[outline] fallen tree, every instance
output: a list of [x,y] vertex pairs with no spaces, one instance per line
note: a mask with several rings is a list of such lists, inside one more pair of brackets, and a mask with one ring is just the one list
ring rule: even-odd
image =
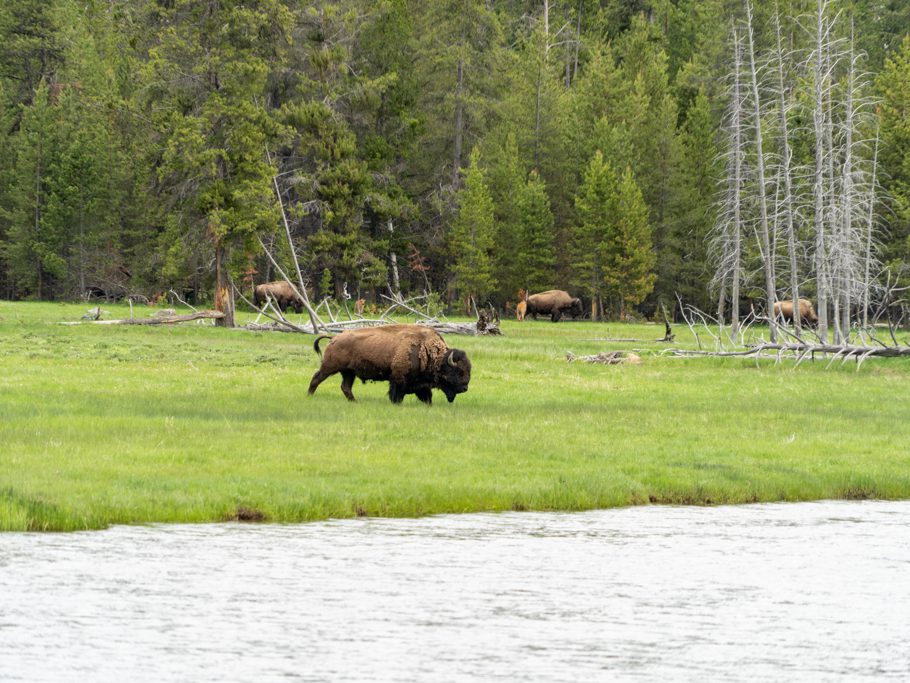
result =
[[852,359],[857,361],[857,370],[868,357],[891,357],[910,356],[910,346],[869,346],[798,342],[790,343],[773,343],[767,342],[739,351],[714,351],[675,349],[667,350],[662,353],[678,357],[708,356],[719,357],[750,357],[774,359],[779,361],[786,357],[796,359],[798,365],[808,358],[814,359],[817,354],[823,356],[831,364],[840,359],[842,364]]
[[111,320],[89,319],[61,323],[67,325],[90,324],[107,325],[149,325],[172,324],[187,322],[203,319],[220,319],[224,317],[225,313],[221,311],[209,310],[203,310],[188,314],[174,315],[156,315],[146,318],[115,319]]
[[317,324],[297,324],[287,320],[280,310],[269,298],[261,309],[247,299],[235,285],[235,291],[241,299],[271,321],[270,323],[260,323],[256,320],[243,327],[253,331],[271,331],[294,332],[308,334],[339,333],[349,329],[387,325],[400,323],[391,314],[399,309],[418,318],[416,324],[427,326],[442,334],[454,334],[478,336],[483,335],[501,335],[499,314],[492,308],[478,310],[478,321],[471,323],[459,323],[439,319],[420,310],[416,302],[425,296],[419,296],[405,300],[399,293],[391,296],[381,295],[391,304],[376,318],[352,317],[348,311],[349,320],[336,320],[332,315],[330,321],[321,321]]

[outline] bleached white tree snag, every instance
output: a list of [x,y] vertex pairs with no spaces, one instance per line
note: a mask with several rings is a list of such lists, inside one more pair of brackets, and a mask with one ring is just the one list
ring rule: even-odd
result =
[[718,220],[712,245],[718,254],[718,265],[714,280],[719,290],[718,319],[722,328],[724,321],[724,298],[728,281],[730,288],[731,339],[735,339],[740,332],[739,303],[742,269],[742,209],[744,174],[745,140],[743,133],[743,114],[744,91],[742,79],[742,43],[735,25],[732,29],[734,69],[730,89],[730,101],[727,117],[727,132],[729,149],[726,156],[727,172],[721,210],[718,214]]
[[[273,183],[282,218],[289,249],[295,267],[299,289],[293,285],[280,268],[270,252],[266,251],[270,259],[277,270],[281,271],[283,276],[296,291],[302,300],[307,311],[314,329],[318,329],[318,325],[321,321],[310,303],[292,238],[289,223],[285,211],[276,173],[273,177]],[[268,150],[265,151],[270,165],[271,159]],[[260,244],[265,250],[265,246],[260,238]]]
[[862,309],[862,329],[868,329],[869,325],[868,315],[870,304],[870,295],[871,285],[870,274],[873,256],[872,251],[874,227],[874,213],[876,196],[877,168],[877,161],[879,145],[879,134],[876,130],[870,186],[867,199],[868,207],[866,224],[865,243],[863,288]]
[[814,256],[817,294],[817,307],[819,334],[822,343],[828,343],[828,291],[825,224],[825,180],[824,175],[825,153],[824,142],[825,138],[824,89],[825,79],[823,59],[825,38],[824,21],[826,4],[826,0],[817,0],[815,49],[812,54],[814,83],[814,98],[813,119],[815,139],[815,169],[814,182],[815,210],[814,214],[815,250]]
[[[779,172],[778,187],[782,186],[783,195],[782,202],[783,219],[785,224],[789,265],[789,281],[793,310],[799,311],[799,279],[797,255],[797,239],[795,225],[795,210],[792,171],[792,153],[789,142],[788,107],[787,89],[784,74],[784,60],[779,10],[776,6],[774,16],[776,39],[775,59],[777,70],[777,87],[780,128],[781,159]],[[801,321],[799,315],[793,317],[793,324],[797,335],[801,334]]]
[[756,64],[752,20],[752,1],[746,0],[747,22],[746,30],[748,42],[750,75],[751,79],[756,158],[757,185],[760,214],[758,228],[765,283],[766,304],[769,315],[770,337],[773,343],[777,338],[777,327],[773,314],[776,292],[774,272],[774,255],[771,249],[767,200],[767,189],[765,179],[765,161],[764,157],[760,95],[758,85],[758,69]]

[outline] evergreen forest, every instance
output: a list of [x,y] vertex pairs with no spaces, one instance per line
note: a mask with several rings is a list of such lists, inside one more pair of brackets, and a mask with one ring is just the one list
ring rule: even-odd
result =
[[[253,285],[295,272],[295,255],[312,298],[378,300],[380,293],[424,294],[457,313],[472,299],[479,305],[514,306],[521,290],[565,289],[580,297],[592,317],[649,318],[684,302],[707,312],[764,300],[768,289],[814,298],[824,273],[836,304],[849,268],[825,261],[836,248],[855,260],[849,273],[866,273],[853,304],[900,300],[910,281],[910,8],[906,0],[776,0],[748,5],[742,0],[10,0],[0,5],[0,298],[48,300],[108,299],[161,300],[172,294],[195,304],[212,303],[220,271],[248,296]],[[817,237],[828,202],[843,227],[841,243]],[[735,201],[736,241],[729,235],[732,196]],[[737,289],[729,290],[734,258]]]

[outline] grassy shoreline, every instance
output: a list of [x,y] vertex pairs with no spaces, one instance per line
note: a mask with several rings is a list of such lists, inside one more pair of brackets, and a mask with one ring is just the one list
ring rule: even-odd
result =
[[[857,373],[854,366],[772,364],[740,359],[673,359],[646,354],[643,365],[610,367],[565,362],[566,350],[580,354],[630,347],[657,351],[663,345],[597,342],[604,337],[659,338],[662,327],[590,323],[504,322],[504,338],[448,337],[449,345],[467,350],[475,367],[470,390],[450,405],[438,393],[430,409],[409,397],[401,407],[388,403],[385,384],[356,385],[357,404],[346,403],[333,377],[310,399],[305,389],[318,364],[308,336],[217,329],[208,325],[146,328],[56,324],[81,317],[85,304],[0,303],[0,530],[69,530],[99,528],[119,523],[224,521],[241,515],[290,522],[359,515],[412,516],[440,513],[507,510],[575,510],[650,503],[707,504],[852,498],[910,498],[910,423],[904,415],[910,394],[910,359],[868,360]],[[129,315],[126,307],[104,306],[113,316]],[[682,346],[691,345],[687,330],[676,329]]]

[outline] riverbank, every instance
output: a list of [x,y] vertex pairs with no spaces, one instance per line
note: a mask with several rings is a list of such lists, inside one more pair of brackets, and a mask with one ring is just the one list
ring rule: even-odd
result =
[[[242,517],[288,522],[360,515],[411,516],[450,512],[517,510],[577,510],[647,503],[705,504],[855,498],[910,498],[910,424],[905,415],[910,392],[910,359],[869,359],[857,373],[854,365],[778,364],[739,359],[674,359],[647,354],[667,345],[596,341],[609,337],[659,338],[663,326],[505,321],[503,338],[448,337],[449,345],[467,350],[474,366],[470,390],[450,405],[438,393],[429,409],[410,396],[401,407],[388,403],[385,384],[355,385],[356,405],[344,400],[335,377],[325,382],[314,397],[305,396],[309,379],[319,364],[309,336],[217,329],[208,324],[173,327],[62,326],[58,322],[79,319],[87,305],[0,302],[0,530],[75,530],[121,523],[222,521]],[[642,365],[610,366],[566,362],[565,355],[632,347],[646,351]],[[681,346],[694,346],[686,329],[675,328]],[[102,306],[113,317],[128,316],[128,307]]]

